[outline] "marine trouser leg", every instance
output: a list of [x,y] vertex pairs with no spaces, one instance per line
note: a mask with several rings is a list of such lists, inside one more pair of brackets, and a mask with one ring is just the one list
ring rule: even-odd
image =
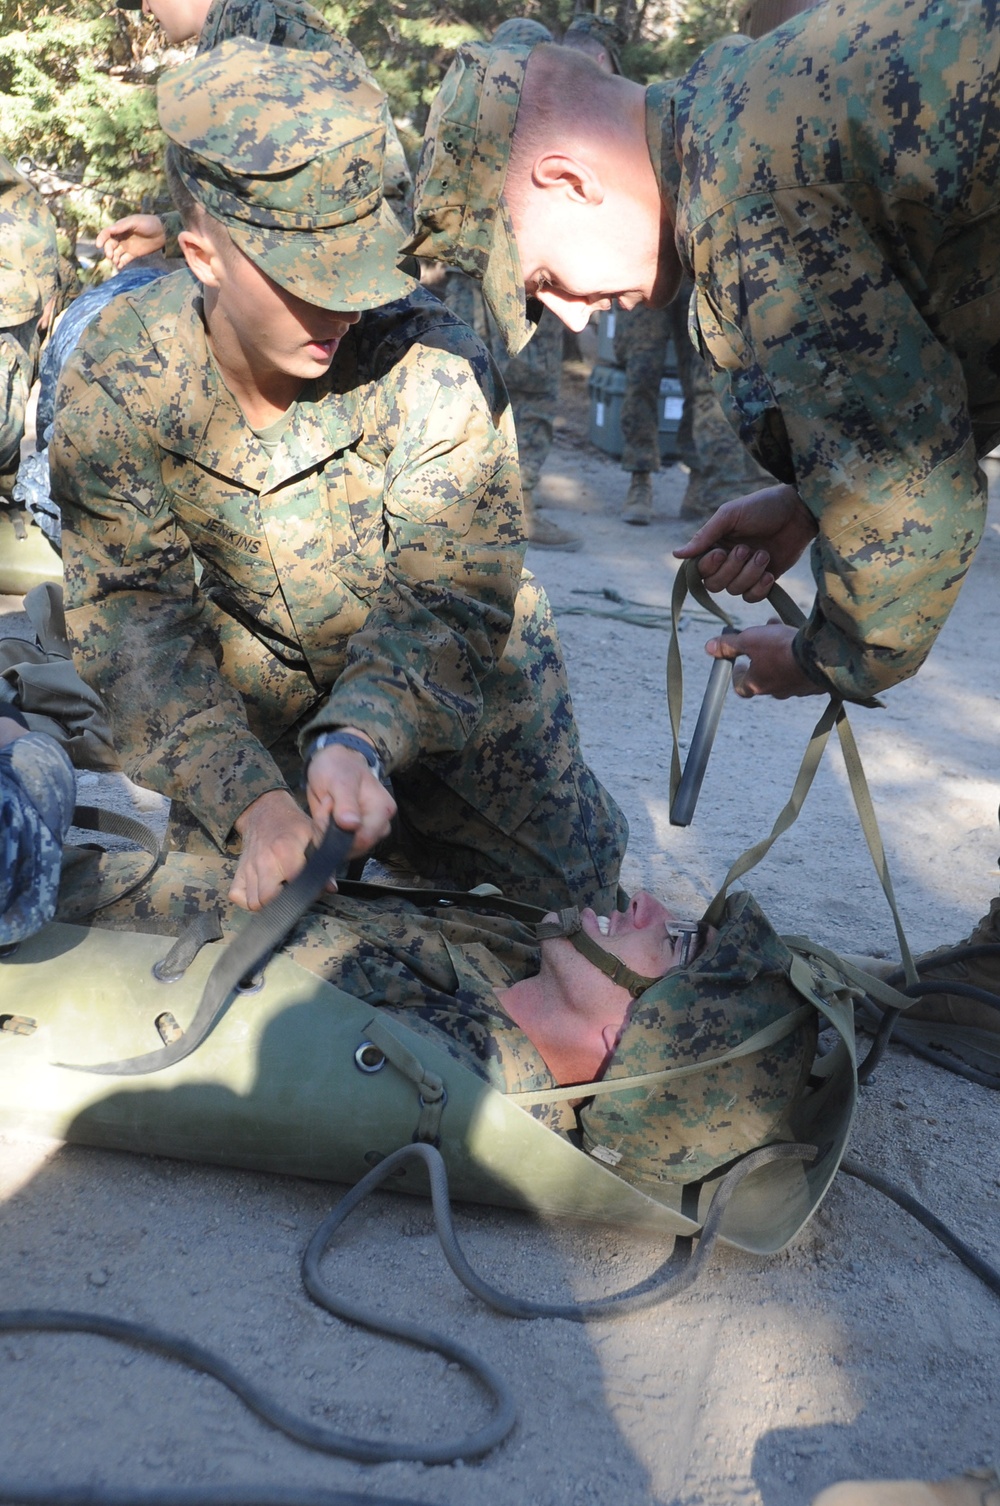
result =
[[620,312],[615,341],[615,356],[625,364],[626,386],[622,404],[621,423],[624,445],[621,461],[622,468],[631,472],[652,472],[660,469],[660,455],[658,430],[660,385],[664,369],[671,324],[668,310],[655,310],[641,306],[633,310]]
[[484,684],[484,712],[477,729],[462,755],[430,758],[392,778],[398,804],[400,841],[407,859],[424,878],[465,887],[492,881],[509,896],[555,907],[591,904],[606,910],[614,905],[628,831],[626,819],[582,759],[562,653],[548,601],[541,589],[527,576],[518,595],[515,620],[505,655]]
[[491,344],[509,393],[516,431],[522,484],[528,490],[535,489],[552,444],[554,419],[558,402],[561,379],[564,325],[550,310],[545,309],[534,334],[526,347],[518,356],[512,357],[503,352],[499,335]]

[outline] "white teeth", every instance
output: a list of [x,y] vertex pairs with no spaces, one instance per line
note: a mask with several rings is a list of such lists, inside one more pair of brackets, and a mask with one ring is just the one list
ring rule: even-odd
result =
[[602,935],[606,936],[610,934],[611,921],[610,917],[598,915],[596,919],[599,930]]

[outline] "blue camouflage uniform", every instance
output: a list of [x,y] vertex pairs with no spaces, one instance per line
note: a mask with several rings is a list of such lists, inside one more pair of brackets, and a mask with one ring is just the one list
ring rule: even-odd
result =
[[[42,733],[28,732],[0,749],[0,947],[13,944],[33,934],[52,918],[57,903],[62,845],[71,823],[75,802],[75,776],[66,754],[52,739]],[[9,719],[10,713],[0,706],[0,721]]]

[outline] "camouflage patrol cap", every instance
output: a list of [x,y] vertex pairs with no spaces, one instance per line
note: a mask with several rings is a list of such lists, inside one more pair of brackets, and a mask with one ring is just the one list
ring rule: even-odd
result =
[[207,212],[225,226],[236,245],[275,282],[313,305],[336,310],[373,309],[410,293],[415,284],[397,268],[402,231],[383,199],[384,98],[375,86],[334,55],[274,47],[242,36],[228,40],[170,72],[161,81],[157,92],[161,125],[172,141],[171,157],[186,187]]
[[483,295],[512,355],[524,348],[536,328],[527,316],[522,272],[511,220],[502,196],[519,101],[531,46],[468,44],[460,48],[431,107],[415,184],[414,205],[415,234],[406,247],[413,255],[440,260],[481,281]]
[[10,945],[32,935],[53,917],[58,893],[63,842],[72,820],[76,789],[74,771],[65,753],[51,737],[31,731],[0,750],[0,910],[0,945]]
[[610,17],[603,17],[590,13],[581,13],[573,18],[563,37],[563,45],[574,45],[578,38],[591,38],[605,50],[612,65],[612,72],[622,75],[621,50],[627,40],[626,33],[619,23]]
[[553,41],[552,33],[540,22],[524,17],[515,17],[502,22],[492,36],[490,46],[522,46],[533,47],[543,42]]
[[[646,1084],[596,1096],[579,1114],[585,1150],[637,1185],[694,1182],[767,1142],[790,1137],[789,1122],[813,1063],[818,1014],[791,982],[792,955],[748,892],[730,896],[718,934],[690,964],[672,969],[634,1000],[602,1081],[677,1068],[703,1067],[652,1086]],[[769,1033],[758,1049],[713,1066],[714,1061],[764,1031]]]

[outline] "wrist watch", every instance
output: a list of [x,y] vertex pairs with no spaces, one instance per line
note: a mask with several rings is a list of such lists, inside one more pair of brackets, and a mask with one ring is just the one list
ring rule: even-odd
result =
[[318,734],[307,742],[303,754],[303,761],[306,766],[318,752],[329,746],[343,746],[362,754],[379,783],[385,784],[387,777],[378,752],[365,740],[349,732],[338,730],[330,730]]

